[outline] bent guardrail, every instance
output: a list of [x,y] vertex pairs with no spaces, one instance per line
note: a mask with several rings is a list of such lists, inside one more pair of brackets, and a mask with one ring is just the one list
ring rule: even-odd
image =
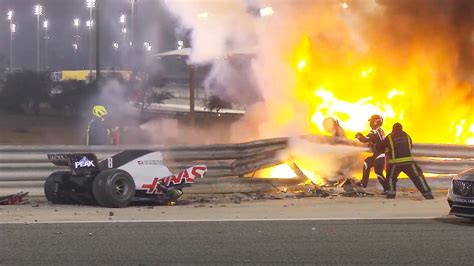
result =
[[[159,145],[147,146],[73,146],[69,145],[49,146],[30,145],[26,146],[18,145],[8,145],[0,146],[0,189],[8,187],[20,187],[24,189],[30,186],[40,186],[51,172],[61,169],[48,162],[46,154],[51,153],[80,152],[93,152],[101,159],[126,149],[144,150],[158,150],[162,152],[165,161],[172,171],[180,170],[196,162],[205,163],[208,167],[208,177],[220,178],[241,176],[241,177],[259,170],[283,163],[278,153],[288,150],[289,138],[277,138],[273,139],[259,140],[245,143],[206,145],[186,145],[164,146]],[[464,145],[430,144],[413,144],[413,153],[420,166],[426,173],[441,174],[455,174],[470,168],[474,168],[474,146]],[[366,146],[351,140],[313,135],[301,137],[312,142],[362,147]]]

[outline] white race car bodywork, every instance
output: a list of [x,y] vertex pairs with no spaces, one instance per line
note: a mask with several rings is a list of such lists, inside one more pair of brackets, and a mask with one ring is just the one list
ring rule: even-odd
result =
[[99,161],[94,153],[48,154],[49,161],[58,166],[69,166],[70,171],[57,171],[52,173],[45,182],[45,194],[50,202],[57,203],[83,203],[88,204],[96,202],[103,206],[112,207],[122,207],[133,201],[152,201],[165,202],[176,201],[183,193],[182,189],[191,186],[198,177],[204,177],[208,168],[204,165],[194,165],[174,175],[164,163],[162,152],[149,150],[125,150]]
[[[154,194],[161,193],[157,185],[160,182],[167,187],[182,184],[192,184],[197,177],[203,177],[207,171],[207,167],[204,165],[196,165],[182,171],[175,175],[170,171],[168,167],[163,164],[163,157],[161,152],[153,152],[137,158],[117,168],[132,174],[135,184],[137,190],[142,190],[149,194]],[[109,164],[113,166],[113,161]],[[113,160],[111,156],[109,159]]]

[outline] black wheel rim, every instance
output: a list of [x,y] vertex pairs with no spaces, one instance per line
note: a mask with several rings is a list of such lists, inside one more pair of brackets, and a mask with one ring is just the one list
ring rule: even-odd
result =
[[122,197],[126,195],[128,191],[128,186],[124,180],[122,179],[117,179],[114,183],[114,192],[116,196]]

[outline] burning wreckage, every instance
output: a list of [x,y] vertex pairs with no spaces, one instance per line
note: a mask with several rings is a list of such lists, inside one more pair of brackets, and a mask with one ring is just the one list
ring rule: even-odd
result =
[[[327,132],[327,124],[338,124],[330,133],[335,136],[353,135],[366,129],[367,118],[374,114],[381,115],[385,121],[385,126],[400,122],[408,129],[414,141],[426,143],[474,144],[473,95],[471,78],[472,60],[459,60],[473,58],[468,47],[472,47],[471,28],[458,25],[470,25],[471,18],[469,1],[446,2],[442,5],[434,5],[429,1],[413,3],[402,1],[373,1],[370,11],[361,4],[356,8],[344,8],[343,12],[327,1],[302,1],[298,4],[281,1],[273,6],[277,15],[257,21],[243,14],[235,15],[236,7],[231,4],[223,4],[216,16],[205,17],[208,23],[202,23],[178,3],[173,3],[171,8],[177,15],[197,22],[183,26],[196,30],[192,40],[196,43],[228,43],[233,41],[252,48],[256,43],[247,43],[241,36],[257,36],[259,42],[251,52],[255,54],[238,77],[242,78],[250,69],[263,102],[257,103],[248,108],[243,119],[236,124],[236,139],[243,140],[269,138],[291,134],[321,134]],[[259,169],[258,176],[276,178],[300,177],[310,181],[317,191],[336,184],[358,191],[362,190],[348,173],[337,174],[338,169],[321,173],[313,169],[314,160],[305,153],[296,159],[285,159],[267,169]],[[219,83],[230,91],[234,89],[238,100],[252,94],[242,90],[242,86],[234,88],[234,84],[242,84],[219,74],[242,70],[235,67],[238,56],[231,52],[232,56],[214,65],[209,80]],[[191,50],[190,63],[199,63],[204,59],[212,60],[223,57],[220,49],[209,49],[204,45]],[[239,34],[235,34],[234,20],[222,21],[223,16],[237,18],[242,22],[249,18],[248,28],[239,29]],[[209,25],[215,25],[223,34],[197,34],[209,32]],[[314,22],[314,13],[325,19],[323,24]],[[279,23],[279,27],[268,27],[267,23]],[[254,24],[260,25],[262,30],[255,31]],[[404,22],[393,26],[393,19]],[[336,158],[352,162],[349,154],[346,159]],[[336,120],[326,120],[332,116]],[[405,41],[400,42],[401,35]],[[327,166],[321,165],[318,170]]]
[[[255,172],[252,176],[264,177],[276,179],[292,179],[299,182],[297,186],[292,186],[300,196],[307,197],[324,197],[331,196],[336,194],[344,196],[359,197],[364,197],[371,194],[366,192],[360,185],[357,178],[353,176],[353,168],[359,160],[359,155],[363,152],[369,151],[369,147],[365,144],[356,142],[340,136],[308,135],[297,138],[289,138],[289,149],[281,151],[274,156],[274,160],[269,163],[270,167]],[[296,182],[290,182],[294,185]],[[284,191],[289,190],[285,188]]]
[[328,197],[332,195],[336,189],[342,190],[339,194],[343,196],[354,197],[364,197],[369,194],[364,189],[357,185],[357,181],[353,178],[349,176],[342,175],[335,179],[329,180],[325,178],[324,183],[320,182],[315,182],[304,173],[295,162],[291,162],[287,164],[296,175],[300,178],[306,180],[306,187],[301,194],[305,196],[314,197]]

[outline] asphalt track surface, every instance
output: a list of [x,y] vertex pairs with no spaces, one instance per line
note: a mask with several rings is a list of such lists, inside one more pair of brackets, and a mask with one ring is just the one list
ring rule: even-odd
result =
[[131,264],[135,265],[204,264],[254,264],[258,263],[275,264],[415,264],[473,265],[474,260],[473,253],[474,223],[466,220],[449,218],[444,219],[326,220],[271,221],[203,221],[185,222],[55,223],[33,224],[0,224],[0,264]]

